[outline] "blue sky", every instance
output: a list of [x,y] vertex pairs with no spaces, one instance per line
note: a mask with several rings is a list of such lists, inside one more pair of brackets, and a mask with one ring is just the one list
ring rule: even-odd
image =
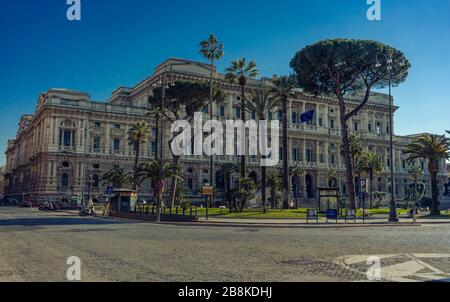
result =
[[321,39],[341,37],[379,40],[404,51],[413,66],[407,82],[394,90],[397,103],[401,108],[396,117],[396,134],[424,132],[442,133],[450,127],[448,119],[450,95],[447,91],[450,84],[450,0],[382,0],[382,21],[371,22],[366,19],[367,0],[228,0],[224,1],[190,0],[155,1],[151,0],[81,0],[82,21],[70,23],[66,18],[66,0],[0,0],[0,165],[4,164],[4,155],[7,139],[15,135],[19,118],[22,114],[33,112],[38,94],[50,88],[68,88],[88,92],[97,101],[104,101],[118,85],[131,86],[152,73],[155,66],[170,56],[201,60],[198,54],[198,42],[212,32],[225,42],[225,56],[218,66],[222,71],[231,60],[241,57],[255,60],[263,76],[290,73],[289,62],[295,53],[305,46]]

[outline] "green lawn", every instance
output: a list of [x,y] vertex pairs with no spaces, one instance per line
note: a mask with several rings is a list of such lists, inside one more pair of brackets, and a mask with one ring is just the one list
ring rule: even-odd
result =
[[[296,209],[283,211],[279,210],[268,210],[267,214],[263,214],[261,209],[255,210],[246,210],[242,213],[231,213],[226,209],[221,210],[219,209],[209,209],[209,216],[212,217],[222,218],[261,219],[306,219],[307,208],[303,208],[301,209]],[[389,209],[376,209],[372,210],[367,210],[368,213],[375,214],[389,214]],[[201,218],[206,216],[206,209],[202,209],[198,208],[198,214]],[[408,212],[405,210],[398,210],[399,214],[402,215]],[[362,217],[362,212],[358,210],[357,216]]]

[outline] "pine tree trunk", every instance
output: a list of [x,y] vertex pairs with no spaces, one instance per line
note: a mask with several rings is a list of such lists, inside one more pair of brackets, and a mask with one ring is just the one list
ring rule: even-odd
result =
[[346,169],[346,178],[349,207],[351,209],[356,209],[355,190],[354,186],[353,171],[351,154],[350,149],[349,132],[346,118],[346,114],[344,102],[344,99],[341,97],[339,101],[340,109],[340,119],[342,131],[342,138],[344,153]]

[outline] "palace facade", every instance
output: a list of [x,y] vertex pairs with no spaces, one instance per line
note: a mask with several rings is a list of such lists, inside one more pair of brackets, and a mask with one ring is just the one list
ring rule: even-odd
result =
[[[9,141],[6,152],[5,181],[5,198],[20,200],[25,196],[37,201],[48,198],[78,203],[83,195],[91,194],[101,200],[104,196],[105,186],[101,181],[102,175],[114,166],[132,169],[134,154],[133,148],[127,142],[128,129],[137,121],[145,121],[153,127],[152,135],[145,148],[141,148],[141,162],[154,157],[156,152],[155,131],[157,126],[153,118],[145,116],[148,108],[148,99],[157,82],[163,77],[172,81],[209,81],[209,65],[182,59],[169,59],[155,69],[154,74],[131,88],[119,87],[106,102],[94,102],[87,93],[63,89],[51,89],[38,97],[35,113],[23,115],[20,120],[17,136]],[[314,203],[317,198],[317,188],[328,186],[327,174],[333,168],[337,173],[337,182],[342,194],[346,195],[345,167],[341,153],[341,134],[338,103],[334,98],[309,95],[298,90],[297,96],[289,101],[289,159],[291,165],[300,164],[306,171],[304,176],[292,179],[292,197],[303,203]],[[395,136],[395,160],[390,159],[389,144],[389,104],[388,95],[373,93],[367,106],[349,122],[349,128],[361,138],[365,151],[376,152],[383,160],[386,172],[376,177],[374,187],[376,191],[391,192],[389,171],[391,164],[395,165],[396,184],[395,193],[397,198],[402,199],[410,182],[408,172],[409,166],[402,153],[405,148],[417,135],[405,136]],[[209,171],[209,158],[204,156],[182,158],[185,175],[186,196],[198,200],[201,186],[209,182],[210,172],[215,176],[216,186],[219,191],[224,189],[224,180],[220,169],[224,164],[238,161],[237,157],[217,156],[215,170]],[[216,73],[216,84],[228,94],[224,103],[214,105],[213,112],[216,120],[226,120],[240,118],[240,91],[238,86],[226,82],[224,74]],[[251,177],[260,180],[260,167],[257,158],[248,157],[248,169]],[[443,160],[439,177],[439,189],[442,193],[447,179],[446,164]],[[300,114],[311,110],[315,111],[314,120],[308,124],[300,124]],[[142,187],[140,197],[152,199],[153,191],[149,183]],[[250,80],[249,87],[261,86],[263,80]],[[273,111],[271,119],[281,119],[280,111]],[[170,124],[164,127],[164,137],[169,138]],[[348,99],[348,109],[356,106],[358,102]],[[417,162],[426,172],[427,162]],[[165,146],[164,154],[169,157],[169,148]],[[205,112],[205,120],[209,119],[209,113]],[[275,169],[281,169],[281,164]]]

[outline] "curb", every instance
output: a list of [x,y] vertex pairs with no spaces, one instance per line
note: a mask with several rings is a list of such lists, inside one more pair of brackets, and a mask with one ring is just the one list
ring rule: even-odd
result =
[[288,224],[263,224],[241,223],[210,223],[206,222],[188,223],[160,222],[160,225],[187,226],[215,227],[228,228],[263,228],[270,229],[268,228],[293,229],[334,229],[357,228],[382,227],[420,227],[424,225],[419,223],[411,223],[389,224],[386,223],[382,224],[346,224],[337,225],[327,224]]

